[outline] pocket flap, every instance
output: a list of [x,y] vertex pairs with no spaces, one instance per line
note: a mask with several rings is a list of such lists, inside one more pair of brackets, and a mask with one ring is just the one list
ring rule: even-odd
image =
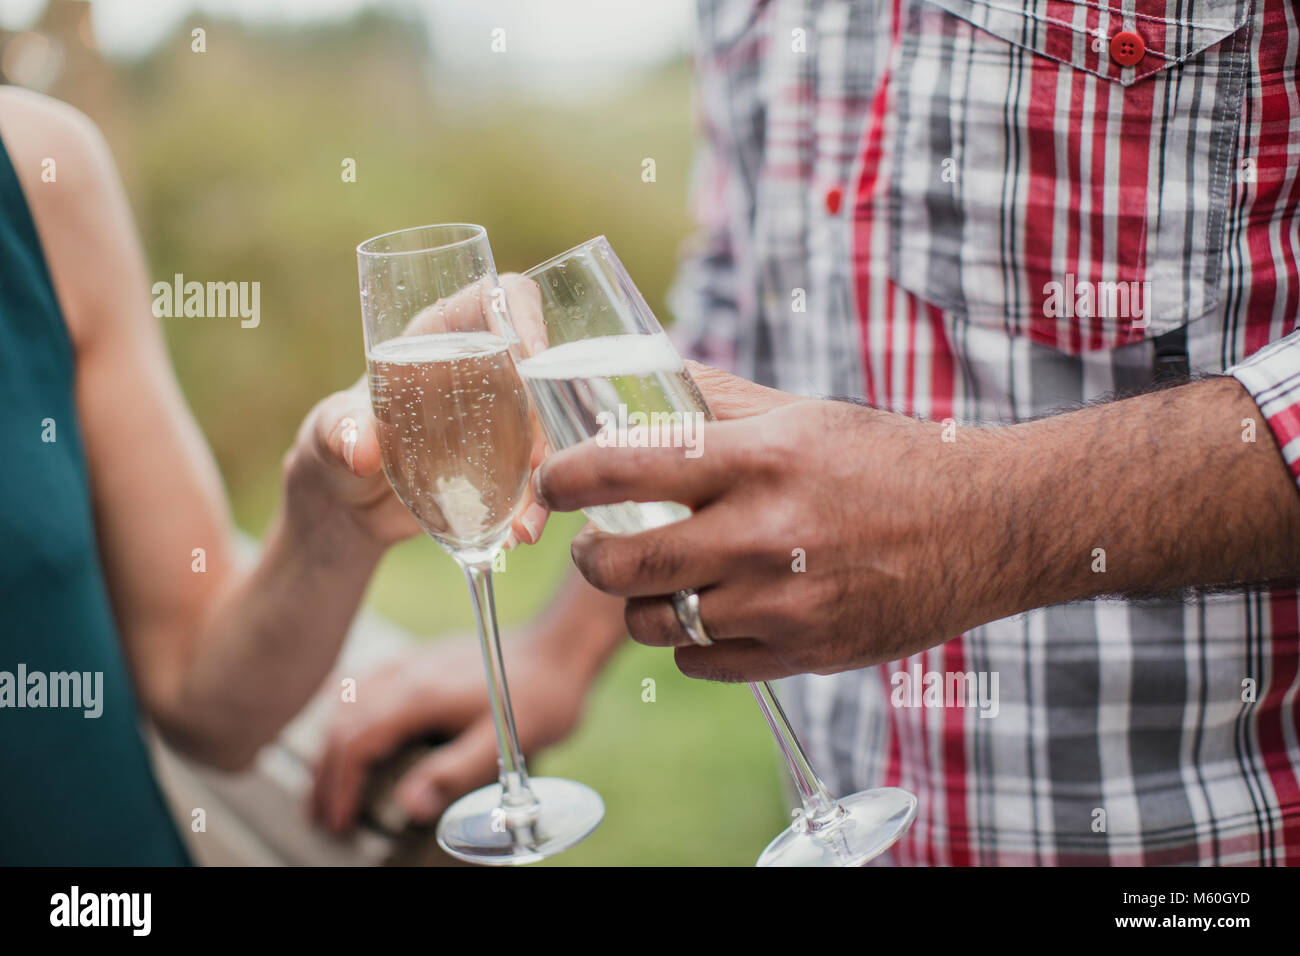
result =
[[[1231,35],[1244,25],[1250,9],[1247,0],[1194,0],[1174,5],[1158,0],[1142,0],[1113,3],[1099,0],[925,0],[1012,44],[1126,86],[1196,55]],[[1171,6],[1180,12],[1177,16],[1167,16]]]

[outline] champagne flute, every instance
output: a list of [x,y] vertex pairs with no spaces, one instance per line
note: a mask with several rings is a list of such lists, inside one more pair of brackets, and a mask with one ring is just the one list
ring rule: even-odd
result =
[[357,250],[369,388],[385,473],[402,503],[463,570],[473,603],[488,681],[499,754],[499,782],[463,796],[444,812],[437,827],[438,842],[454,858],[485,864],[523,864],[559,853],[588,836],[603,818],[604,806],[596,791],[570,780],[529,776],[518,744],[496,624],[492,578],[493,562],[506,541],[513,517],[525,498],[534,433],[527,396],[508,353],[505,295],[500,287],[485,230],[477,225],[449,224],[402,230],[366,240]]
[[[603,235],[580,245],[526,272],[526,289],[512,291],[513,354],[552,448],[563,449],[596,435],[613,422],[643,423],[648,420],[675,425],[685,437],[690,424],[713,418],[684,363]],[[917,804],[914,794],[899,788],[873,789],[835,800],[812,767],[769,682],[749,685],[786,761],[802,802],[792,825],[772,841],[757,861],[760,866],[862,865],[894,844],[913,822]],[[598,527],[610,533],[635,533],[687,518],[691,510],[678,502],[624,503],[586,508],[585,513]],[[684,630],[699,643],[709,642],[698,616],[698,594],[687,590],[672,597]]]

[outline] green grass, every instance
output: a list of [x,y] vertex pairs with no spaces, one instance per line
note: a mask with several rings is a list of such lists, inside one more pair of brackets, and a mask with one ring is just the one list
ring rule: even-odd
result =
[[[676,669],[670,651],[641,647],[629,642],[613,659],[594,687],[583,723],[574,737],[533,760],[533,772],[578,779],[599,791],[607,804],[606,820],[590,840],[553,861],[553,865],[751,865],[764,846],[787,822],[774,746],[746,687],[686,680]],[[415,633],[468,633],[474,626],[465,583],[449,557],[430,540],[421,538],[396,547],[384,561],[371,592],[371,606]],[[553,516],[539,545],[510,552],[505,571],[494,576],[509,665],[509,626],[523,623],[547,601],[556,584],[571,568],[567,544],[582,522],[573,515]],[[642,700],[645,679],[654,680],[654,702]]]
[[[582,780],[601,792],[607,806],[606,823],[586,842],[553,862],[557,865],[752,865],[764,847],[790,819],[780,789],[773,742],[746,687],[689,681],[678,673],[668,651],[631,645],[615,657],[595,690],[587,720],[575,737],[538,760],[539,772]],[[642,702],[642,686],[647,677],[656,681],[656,701]]]

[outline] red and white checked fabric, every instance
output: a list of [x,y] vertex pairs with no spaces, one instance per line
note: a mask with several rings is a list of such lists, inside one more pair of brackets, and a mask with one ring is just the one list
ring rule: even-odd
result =
[[[1300,13],[1288,0],[700,0],[699,103],[704,142],[696,177],[700,228],[671,299],[683,351],[773,386],[804,394],[852,396],[917,417],[986,424],[1015,422],[1152,383],[1158,342],[1178,341],[1193,371],[1235,374],[1256,399],[1295,473],[1300,477],[1300,209]],[[1175,601],[1078,602],[987,624],[916,657],[880,668],[786,681],[791,714],[833,789],[844,792],[880,785],[905,785],[920,797],[919,820],[890,858],[902,864],[1300,864],[1300,618],[1296,591],[1256,591]],[[895,684],[899,672],[999,675],[996,717],[969,706],[901,706]]]

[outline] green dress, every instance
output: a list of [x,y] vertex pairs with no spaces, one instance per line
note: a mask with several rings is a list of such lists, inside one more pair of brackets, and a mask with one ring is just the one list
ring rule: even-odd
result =
[[0,865],[178,865],[190,862],[154,776],[140,730],[139,713],[102,572],[76,406],[74,354],[31,215],[8,154],[0,142],[0,450],[0,745]]

